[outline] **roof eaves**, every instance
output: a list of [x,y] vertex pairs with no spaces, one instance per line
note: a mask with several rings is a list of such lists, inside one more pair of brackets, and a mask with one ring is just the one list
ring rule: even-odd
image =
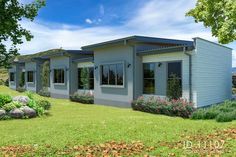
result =
[[181,40],[172,39],[158,38],[153,37],[137,36],[129,36],[131,37],[122,38],[108,41],[95,44],[84,46],[81,48],[84,50],[91,50],[99,47],[103,47],[109,44],[115,44],[122,43],[126,44],[128,40],[136,42],[149,43],[163,43],[168,44],[181,45],[185,45],[189,46],[193,45],[193,41]]
[[140,56],[145,55],[160,54],[165,53],[180,52],[185,50],[188,51],[192,51],[194,48],[194,46],[170,46],[172,47],[167,47],[154,49],[146,50],[137,52],[137,56],[138,55]]

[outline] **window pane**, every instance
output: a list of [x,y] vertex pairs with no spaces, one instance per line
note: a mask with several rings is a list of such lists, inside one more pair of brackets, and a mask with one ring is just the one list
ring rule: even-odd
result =
[[66,82],[64,80],[64,70],[61,70],[61,76],[62,80],[61,78],[61,83],[62,83]]
[[10,81],[14,81],[14,73],[11,72],[10,75]]
[[176,75],[176,77],[181,78],[181,62],[171,62],[173,63],[168,63],[168,78],[171,78],[173,76],[171,75]]
[[144,78],[154,78],[154,74],[155,64],[153,63],[144,63],[143,66]]
[[114,64],[115,65],[110,65],[109,68],[109,85],[116,85],[116,65]]
[[34,80],[34,76],[32,75],[34,75],[33,71],[28,71],[27,74],[27,82],[33,82]]
[[100,67],[102,67],[102,84],[104,85],[108,85],[108,80],[109,66],[108,65],[104,65]]
[[92,90],[94,89],[94,79],[89,79],[89,89]]
[[143,93],[146,94],[155,94],[155,80],[153,79],[144,79],[144,84]]
[[117,85],[123,85],[123,64],[117,64],[116,67],[117,81]]
[[64,83],[64,77],[65,77],[64,73],[64,69],[54,69],[54,83]]
[[155,68],[155,64],[153,63],[144,63],[143,66],[143,93],[146,94],[155,94],[155,80],[154,76],[155,76],[154,72]]
[[91,67],[89,69],[89,78],[94,78],[94,69],[95,68]]

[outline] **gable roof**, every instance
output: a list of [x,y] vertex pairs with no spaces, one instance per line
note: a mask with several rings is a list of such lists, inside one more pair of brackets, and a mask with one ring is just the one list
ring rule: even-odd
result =
[[179,46],[182,45],[191,46],[193,45],[193,41],[181,40],[172,39],[160,38],[153,37],[139,36],[131,36],[129,37],[128,37],[112,40],[95,44],[84,46],[81,48],[84,50],[92,50],[98,48],[105,47],[103,46],[118,44],[122,43],[126,44],[131,41],[131,42],[140,43],[151,43],[155,44],[156,43],[167,44]]

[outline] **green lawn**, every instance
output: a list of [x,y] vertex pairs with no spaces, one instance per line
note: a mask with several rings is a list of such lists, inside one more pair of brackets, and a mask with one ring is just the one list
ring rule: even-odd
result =
[[[163,142],[174,142],[182,140],[181,134],[182,135],[208,134],[220,129],[231,128],[236,128],[236,121],[228,123],[218,123],[214,120],[201,120],[197,121],[173,117],[169,117],[160,115],[156,115],[134,111],[131,109],[118,108],[98,105],[87,105],[71,102],[69,100],[59,99],[47,98],[52,104],[51,116],[22,120],[16,120],[0,121],[0,146],[29,145],[38,146],[39,150],[50,152],[53,157],[58,150],[62,150],[65,146],[92,143],[97,144],[104,143],[108,141],[124,141],[128,143],[135,141],[140,141],[148,146],[154,146],[155,150],[147,153],[153,155],[161,154],[166,156],[170,153],[173,153],[178,156],[181,154],[186,154],[185,149],[171,149],[167,147],[159,144]],[[21,94],[8,88],[9,87],[0,86],[0,93],[9,94],[13,96]],[[235,147],[231,149],[231,145],[236,146],[236,138],[226,143],[232,152],[224,155],[227,156],[231,156],[236,151]],[[193,155],[190,151],[190,156]]]

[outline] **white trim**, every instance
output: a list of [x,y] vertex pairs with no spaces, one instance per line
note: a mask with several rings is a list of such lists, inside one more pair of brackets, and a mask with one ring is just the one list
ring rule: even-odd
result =
[[94,67],[94,63],[90,62],[82,62],[78,63],[77,67],[79,68],[90,67]]
[[[125,82],[126,76],[125,78],[126,74],[125,76],[126,71],[125,70],[126,66],[125,61],[116,61],[112,62],[107,62],[99,64],[99,77],[100,87],[107,88],[125,88],[125,86],[126,80]],[[114,65],[118,64],[122,64],[123,66],[123,85],[108,85],[110,84],[106,85],[102,84],[102,74],[101,76],[102,71],[101,66],[108,65],[112,65],[116,64]]]

